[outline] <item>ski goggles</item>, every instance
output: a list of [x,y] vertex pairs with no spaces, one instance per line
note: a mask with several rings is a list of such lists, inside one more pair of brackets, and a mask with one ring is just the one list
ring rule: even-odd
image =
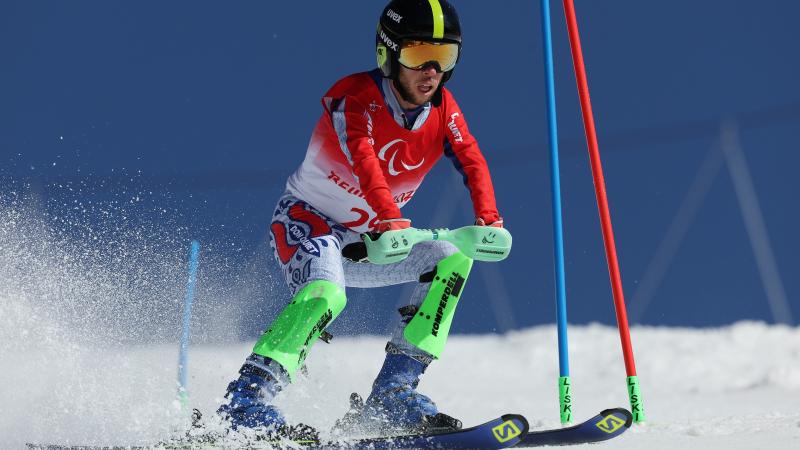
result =
[[446,72],[452,70],[455,66],[459,56],[459,45],[455,43],[439,42],[413,41],[407,41],[403,43],[400,51],[398,61],[404,66],[413,70],[419,70],[432,63],[438,65],[437,71],[442,72]]

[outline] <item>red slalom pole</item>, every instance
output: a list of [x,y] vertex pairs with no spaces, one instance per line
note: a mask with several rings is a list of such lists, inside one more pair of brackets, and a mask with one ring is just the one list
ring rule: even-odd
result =
[[645,418],[630,336],[623,290],[612,225],[595,126],[577,21],[573,0],[563,0],[570,44],[590,159],[607,260],[623,354],[627,375],[627,389],[635,423],[643,422]]

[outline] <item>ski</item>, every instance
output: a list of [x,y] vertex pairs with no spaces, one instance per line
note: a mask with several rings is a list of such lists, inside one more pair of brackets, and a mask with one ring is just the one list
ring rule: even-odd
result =
[[309,450],[364,449],[415,449],[426,448],[449,449],[501,449],[515,446],[528,431],[529,427],[527,420],[523,416],[512,414],[508,414],[476,426],[455,431],[431,434],[421,434],[358,439],[350,441],[331,442],[317,447],[310,447]]
[[222,448],[263,449],[290,448],[308,450],[368,450],[429,448],[458,450],[475,449],[500,449],[516,446],[528,434],[529,426],[527,420],[521,415],[507,414],[479,425],[451,432],[410,434],[404,435],[337,440],[318,443],[309,443],[268,441],[230,442],[223,438],[198,440],[194,438],[188,440],[180,439],[164,442],[150,446],[83,446],[27,444],[28,450],[149,450],[153,449],[176,450],[193,450]]
[[631,426],[632,416],[630,412],[623,408],[606,409],[593,417],[577,425],[565,428],[528,432],[515,447],[532,447],[582,444],[599,442],[614,438],[621,435]]

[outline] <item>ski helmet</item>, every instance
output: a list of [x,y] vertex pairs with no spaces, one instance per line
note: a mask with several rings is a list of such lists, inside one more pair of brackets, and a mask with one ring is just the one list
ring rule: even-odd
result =
[[[455,8],[445,0],[391,0],[384,9],[378,24],[376,38],[376,51],[378,65],[385,77],[396,80],[399,70],[401,50],[404,44],[414,40],[429,43],[456,44],[457,48],[454,65],[460,55],[462,37],[459,19]],[[452,76],[453,66],[446,70],[441,70],[447,68],[437,67],[438,71],[443,71],[442,85]]]

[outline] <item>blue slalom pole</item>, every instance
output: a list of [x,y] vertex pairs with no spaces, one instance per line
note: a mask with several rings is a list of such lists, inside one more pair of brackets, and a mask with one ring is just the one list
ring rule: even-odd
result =
[[548,128],[550,155],[552,214],[556,284],[557,317],[559,368],[559,382],[560,416],[562,425],[572,422],[572,395],[569,371],[565,278],[563,232],[560,179],[554,70],[549,0],[541,0],[541,12],[547,106]]
[[183,411],[187,411],[188,407],[188,392],[187,388],[188,376],[188,350],[190,331],[191,314],[195,288],[200,245],[198,241],[191,241],[189,268],[188,277],[184,302],[184,311],[182,325],[182,334],[180,344],[179,356],[178,377],[179,388],[178,389],[178,395]]

